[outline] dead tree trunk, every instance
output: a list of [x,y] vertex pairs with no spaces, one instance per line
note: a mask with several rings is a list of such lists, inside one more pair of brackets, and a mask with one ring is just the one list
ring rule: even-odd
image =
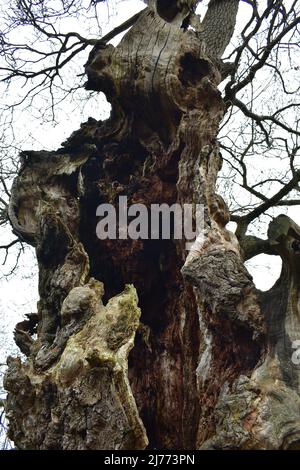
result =
[[[8,393],[6,409],[10,424],[9,436],[21,449],[135,449],[152,448],[188,449],[211,448],[287,448],[300,442],[300,421],[299,368],[291,363],[292,341],[300,337],[298,253],[292,245],[300,236],[300,229],[286,218],[278,218],[270,229],[270,242],[285,261],[281,278],[271,291],[263,295],[256,290],[243,263],[248,239],[241,240],[243,252],[235,235],[225,229],[230,216],[223,200],[215,191],[215,184],[222,162],[216,137],[225,109],[217,87],[222,78],[220,58],[234,30],[238,0],[213,0],[201,25],[188,5],[196,2],[178,2],[171,12],[165,8],[166,2],[153,2],[142,14],[117,47],[100,45],[92,51],[87,64],[88,88],[104,92],[112,105],[111,118],[103,123],[90,119],[56,152],[25,152],[22,167],[14,184],[10,206],[10,218],[16,233],[35,247],[39,266],[39,294],[38,313],[16,327],[16,342],[28,357],[25,363],[11,357],[5,383]],[[200,203],[205,206],[204,241],[187,254],[184,240],[99,240],[96,235],[96,207],[103,202],[116,204],[120,195],[128,196],[128,204]],[[186,30],[187,17],[198,29]]]

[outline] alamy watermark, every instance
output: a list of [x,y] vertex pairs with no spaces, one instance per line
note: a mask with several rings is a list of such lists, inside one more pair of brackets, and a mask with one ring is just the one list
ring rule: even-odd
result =
[[98,206],[95,214],[101,218],[96,227],[96,233],[98,238],[102,240],[109,239],[113,240],[120,239],[131,239],[135,240],[139,239],[148,240],[169,239],[186,240],[186,249],[189,250],[193,249],[194,243],[201,243],[203,238],[204,226],[204,206],[201,204],[182,204],[176,203],[169,205],[165,203],[159,204],[151,204],[150,209],[145,205],[140,203],[128,205],[127,196],[120,196],[117,209],[113,204],[105,203]]

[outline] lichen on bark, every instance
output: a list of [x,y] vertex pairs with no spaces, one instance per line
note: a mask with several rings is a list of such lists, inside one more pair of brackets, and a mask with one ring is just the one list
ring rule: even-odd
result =
[[127,374],[127,362],[128,354],[133,345],[134,337],[139,322],[140,310],[137,305],[137,296],[133,286],[127,285],[123,293],[111,299],[105,307],[102,303],[103,286],[100,282],[90,279],[89,283],[81,287],[73,288],[63,302],[61,312],[62,324],[70,324],[80,318],[85,320],[83,326],[70,336],[61,355],[55,364],[42,371],[30,359],[23,365],[19,359],[11,358],[8,363],[9,369],[5,379],[5,387],[9,391],[7,404],[8,418],[13,413],[9,435],[16,441],[19,449],[62,449],[66,450],[99,449],[143,449],[148,443],[144,427],[139,417],[135,402],[130,389]]
[[[24,363],[10,358],[6,382],[8,392],[7,409],[10,425],[10,436],[19,448],[122,449],[161,448],[180,449],[213,448],[278,448],[296,445],[298,439],[298,373],[288,362],[291,349],[286,340],[291,341],[298,310],[298,274],[291,247],[299,228],[269,233],[272,246],[286,261],[280,283],[265,296],[257,291],[244,265],[244,253],[236,236],[225,228],[230,215],[223,198],[216,193],[216,181],[222,162],[216,137],[225,109],[218,86],[222,78],[219,59],[232,34],[238,3],[213,0],[203,21],[204,29],[189,30],[181,25],[187,14],[193,16],[193,2],[178,2],[174,14],[167,16],[152,1],[116,47],[100,44],[93,49],[86,65],[87,88],[104,92],[112,106],[111,118],[104,122],[91,119],[72,135],[57,152],[28,152],[23,155],[23,165],[13,187],[9,216],[15,232],[36,247],[39,270],[39,301],[37,315],[17,325],[16,340],[28,359]],[[96,235],[96,207],[104,201],[118,205],[118,196],[127,195],[128,203],[159,204],[204,204],[204,235],[187,255],[184,240],[99,240]],[[212,11],[218,11],[220,27],[217,45],[210,36]],[[286,397],[293,393],[293,407]],[[284,291],[284,305],[278,301]],[[37,339],[30,338],[36,327]],[[271,306],[276,304],[273,313],[268,313]]]

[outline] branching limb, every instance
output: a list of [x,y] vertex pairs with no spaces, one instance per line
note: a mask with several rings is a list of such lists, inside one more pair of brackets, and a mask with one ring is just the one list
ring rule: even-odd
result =
[[264,213],[269,209],[279,204],[282,200],[290,191],[296,187],[300,179],[300,172],[299,170],[293,178],[292,178],[290,182],[286,184],[283,188],[270,198],[265,201],[250,212],[244,216],[232,216],[231,220],[238,223],[236,233],[238,238],[242,238],[245,234],[247,230],[249,224],[255,219]]
[[18,238],[5,245],[1,245],[0,248],[1,249],[5,250],[6,252],[2,265],[6,265],[4,264],[6,263],[9,251],[10,248],[18,243],[21,243],[20,239]]

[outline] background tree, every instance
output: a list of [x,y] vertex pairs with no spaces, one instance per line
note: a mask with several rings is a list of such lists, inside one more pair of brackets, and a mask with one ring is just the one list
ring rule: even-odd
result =
[[[7,28],[2,35],[3,79],[9,85],[22,80],[25,86],[23,97],[33,106],[34,100],[49,91],[52,117],[58,100],[80,89],[80,81],[65,89],[60,73],[80,54],[89,52],[85,66],[88,90],[104,92],[112,107],[111,117],[104,122],[90,119],[56,151],[22,152],[19,174],[13,185],[7,213],[17,238],[36,247],[39,270],[39,311],[17,325],[15,339],[28,361],[10,358],[5,384],[8,391],[7,411],[10,422],[10,436],[20,448],[144,448],[148,444],[155,448],[293,448],[299,446],[299,366],[292,359],[295,341],[300,338],[298,261],[300,229],[290,218],[277,212],[298,204],[299,83],[294,79],[299,52],[299,1],[264,1],[211,0],[202,19],[194,13],[198,2],[158,0],[99,40],[99,30],[93,35],[61,30],[60,19],[83,14],[97,18],[97,4],[17,1],[8,12]],[[205,205],[205,240],[186,256],[183,240],[98,240],[95,233],[97,205],[101,202],[117,203],[119,195],[126,195],[131,203],[201,203]],[[243,262],[260,253],[275,254],[283,259],[282,275],[273,288],[265,293],[256,290]],[[10,37],[20,26],[34,28],[35,42],[14,43]],[[250,231],[262,216],[272,217],[266,238],[259,238]],[[239,4],[246,16],[239,37],[232,40]],[[108,43],[116,34],[130,28],[116,48]],[[219,188],[232,210],[216,192],[216,181],[223,162]],[[225,228],[230,220],[237,223],[236,235]],[[6,111],[16,108],[13,102]]]

